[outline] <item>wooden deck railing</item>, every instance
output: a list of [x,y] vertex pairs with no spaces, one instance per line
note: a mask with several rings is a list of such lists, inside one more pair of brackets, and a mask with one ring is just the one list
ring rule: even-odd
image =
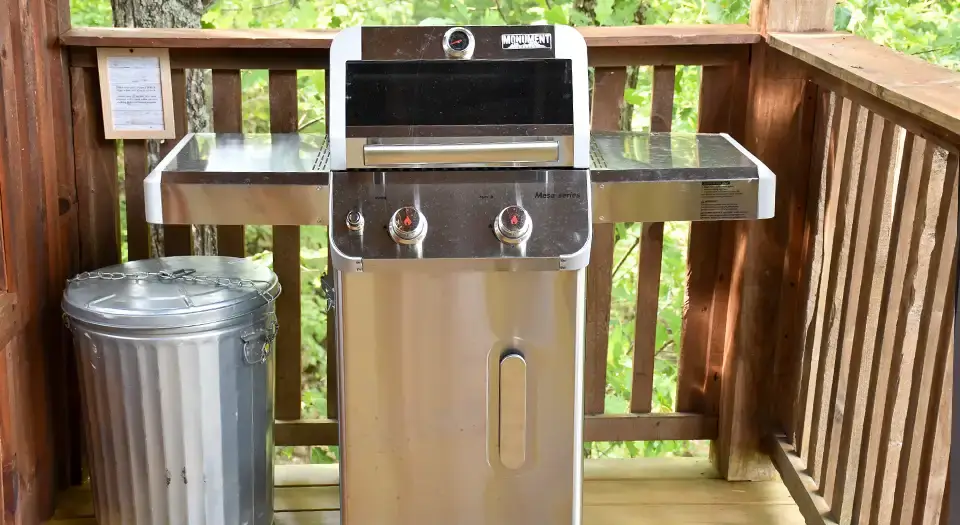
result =
[[[273,133],[297,130],[296,70],[326,68],[332,32],[85,29],[68,30],[61,41],[69,47],[78,177],[90,184],[78,194],[82,215],[84,270],[114,263],[119,259],[116,145],[102,138],[95,54],[95,47],[162,47],[170,49],[178,136],[185,135],[185,68],[212,69],[213,131],[232,132],[241,130],[240,69],[269,69],[270,128]],[[586,440],[593,441],[676,439],[713,439],[717,436],[723,335],[710,327],[724,326],[725,287],[713,285],[731,263],[733,238],[722,238],[718,225],[694,224],[689,245],[689,308],[683,331],[677,413],[651,413],[656,329],[663,241],[663,223],[645,224],[640,246],[632,396],[629,414],[604,413],[614,240],[614,224],[596,224],[588,277],[587,355],[585,384]],[[742,112],[746,99],[749,45],[759,41],[759,35],[745,26],[663,27],[584,29],[595,77],[592,118],[594,129],[618,129],[628,66],[652,65],[653,89],[652,130],[669,131],[673,112],[675,69],[677,65],[704,66],[699,116],[701,130],[742,135]],[[277,303],[281,329],[276,352],[276,441],[278,445],[327,445],[336,443],[336,358],[331,351],[326,372],[329,394],[327,420],[301,420],[301,335],[299,227],[275,227],[273,233],[274,269],[287,292]],[[149,256],[141,188],[146,171],[145,141],[124,140],[123,151],[130,260]],[[167,255],[188,254],[192,246],[189,227],[165,226],[164,244]],[[243,256],[243,228],[223,227],[218,230],[221,254]],[[327,348],[333,348],[333,326],[329,323]],[[161,151],[167,151],[175,141],[167,141]]]
[[[718,439],[721,471],[733,478],[763,477],[754,441],[762,434],[772,459],[810,523],[946,523],[946,452],[949,447],[952,312],[956,271],[958,148],[960,144],[960,76],[850,36],[772,33],[765,42],[746,26],[649,27],[584,29],[594,74],[592,117],[594,130],[619,129],[627,66],[652,65],[652,129],[668,131],[673,113],[675,68],[680,65],[702,66],[698,129],[732,134],[784,177],[778,181],[777,218],[758,226],[730,223],[694,223],[691,227],[676,413],[651,413],[655,328],[664,225],[644,224],[640,241],[632,393],[628,414],[604,413],[614,240],[613,224],[596,224],[588,275],[585,392],[586,440]],[[185,68],[213,69],[214,131],[240,130],[240,69],[269,69],[271,131],[294,131],[297,120],[296,70],[326,68],[331,32],[73,29],[61,39],[69,47],[82,264],[87,271],[119,260],[116,144],[102,139],[94,47],[169,47],[174,73],[178,134],[184,134]],[[278,306],[283,331],[277,351],[277,444],[318,445],[337,443],[335,385],[330,382],[327,419],[301,420],[300,304],[297,293],[287,293]],[[145,143],[123,141],[130,259],[148,257],[141,188],[146,165]],[[275,270],[287,290],[299,290],[299,228],[274,228]],[[191,246],[188,227],[166,227],[167,254],[189,253]],[[243,256],[243,229],[220,228],[220,253]],[[336,360],[330,355],[327,377],[335,380]]]
[[805,265],[801,296],[807,298],[798,313],[800,369],[797,395],[780,401],[796,406],[780,424],[785,433],[771,442],[774,457],[810,523],[947,524],[946,484],[950,439],[953,333],[957,262],[956,258],[960,119],[960,75],[893,52],[850,35],[773,34],[771,46],[800,59],[816,87],[814,148],[806,222],[802,243]]

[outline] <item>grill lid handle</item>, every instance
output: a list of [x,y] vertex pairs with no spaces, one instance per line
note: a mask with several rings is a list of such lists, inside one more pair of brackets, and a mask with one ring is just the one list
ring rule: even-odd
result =
[[555,162],[559,159],[559,143],[555,141],[536,141],[517,143],[433,144],[367,144],[363,146],[364,162],[367,166],[434,164],[438,165],[492,163],[508,163],[529,164]]

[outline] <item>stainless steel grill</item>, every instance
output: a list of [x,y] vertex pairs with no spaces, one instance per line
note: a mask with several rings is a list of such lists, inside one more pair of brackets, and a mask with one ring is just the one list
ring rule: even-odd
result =
[[149,222],[181,224],[328,224],[335,283],[340,375],[342,517],[344,525],[450,523],[465,525],[579,524],[582,436],[582,375],[585,284],[593,222],[752,219],[773,216],[774,176],[728,136],[589,132],[586,46],[580,34],[567,26],[446,28],[448,27],[354,28],[339,33],[331,48],[329,154],[324,137],[296,135],[245,136],[191,135],[145,181]]

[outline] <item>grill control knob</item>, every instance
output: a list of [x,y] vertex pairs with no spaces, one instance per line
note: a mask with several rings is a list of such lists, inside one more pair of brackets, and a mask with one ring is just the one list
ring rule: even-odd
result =
[[419,211],[416,207],[408,206],[399,209],[394,213],[388,226],[388,231],[395,242],[402,244],[415,244],[421,241],[427,233],[427,223],[426,219]]
[[346,225],[349,230],[355,232],[362,232],[364,225],[364,219],[361,213],[357,210],[352,210],[347,213],[345,220]]
[[498,239],[502,242],[510,244],[518,244],[524,242],[529,238],[532,228],[532,221],[527,212],[522,207],[514,205],[504,208],[498,215],[494,223],[494,231]]

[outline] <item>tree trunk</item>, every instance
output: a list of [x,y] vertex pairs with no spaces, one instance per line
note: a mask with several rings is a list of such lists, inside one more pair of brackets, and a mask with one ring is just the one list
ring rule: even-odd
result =
[[[160,28],[201,28],[201,17],[214,0],[111,0],[115,27]],[[209,131],[210,116],[205,97],[205,86],[209,72],[202,70],[186,70],[187,90],[187,129],[191,132]],[[208,255],[216,254],[216,228],[212,226],[194,226],[194,253]],[[153,256],[160,256],[164,255],[162,228],[158,226],[151,226],[151,244]],[[159,160],[158,151],[159,143],[151,140],[148,144],[150,170],[154,167]]]
[[[632,122],[635,110],[634,104],[624,104],[621,113],[621,129],[628,130],[632,130]],[[639,25],[645,25],[645,12],[648,7],[647,0],[643,0],[638,3],[634,16],[634,22]],[[636,67],[628,67],[627,83],[625,84],[631,89],[636,89],[639,78],[640,68]]]
[[[597,0],[574,0],[574,6],[575,10],[581,13],[594,25],[599,25],[597,20],[596,13]],[[635,107],[631,104],[624,104],[621,110],[620,121],[620,129],[629,131],[632,127],[632,121]],[[639,25],[645,25],[645,13],[649,5],[649,0],[641,0],[638,4],[637,8],[634,14],[634,22]],[[639,77],[639,68],[635,67],[628,67],[625,86],[635,90]],[[592,99],[592,85],[591,87],[591,101]]]

